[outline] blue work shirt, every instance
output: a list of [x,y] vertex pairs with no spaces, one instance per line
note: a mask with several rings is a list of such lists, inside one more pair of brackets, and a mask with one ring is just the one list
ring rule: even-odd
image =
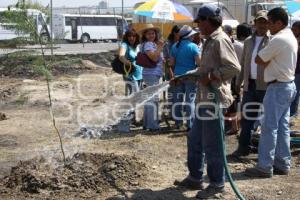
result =
[[122,48],[126,49],[125,57],[131,62],[132,62],[133,66],[135,67],[135,71],[128,76],[127,79],[138,80],[142,80],[142,72],[143,70],[141,66],[137,65],[135,60],[138,52],[139,51],[139,47],[135,48],[135,49],[126,43],[124,41],[121,45],[121,49]]
[[174,75],[177,76],[185,74],[188,71],[192,70],[196,68],[196,65],[195,56],[199,56],[200,55],[200,51],[197,45],[188,39],[183,39],[185,40],[182,40],[178,48],[176,46],[178,42],[173,45],[171,51],[171,57],[175,58],[175,64]]

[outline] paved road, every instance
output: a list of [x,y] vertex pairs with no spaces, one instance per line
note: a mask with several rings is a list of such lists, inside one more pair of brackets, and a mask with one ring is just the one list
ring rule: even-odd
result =
[[[118,43],[87,43],[83,45],[84,44],[78,43],[74,43],[76,44],[55,44],[54,47],[53,52],[55,55],[76,54],[87,54],[105,52],[110,50],[114,50],[118,48]],[[33,50],[39,52],[41,52],[39,47],[38,45],[34,45],[32,46],[27,46],[23,48],[15,49],[0,49],[0,55],[24,50],[26,51]],[[45,52],[46,56],[51,54],[51,50],[49,48],[45,48]]]

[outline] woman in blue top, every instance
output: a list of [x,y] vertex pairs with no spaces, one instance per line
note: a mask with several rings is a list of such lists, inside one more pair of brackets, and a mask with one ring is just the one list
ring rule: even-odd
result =
[[[179,30],[180,40],[172,46],[171,53],[171,65],[175,67],[173,67],[175,77],[182,75],[191,70],[195,69],[200,63],[200,51],[197,45],[193,41],[193,35],[197,33],[189,25],[185,25]],[[172,113],[176,124],[176,128],[180,129],[183,125],[183,119],[182,112],[185,111],[187,122],[187,128],[189,131],[192,127],[192,123],[195,116],[195,107],[196,89],[196,85],[194,81],[188,80],[183,80],[182,82],[176,85],[174,89],[173,104],[174,109],[176,113]]]
[[[141,32],[142,37],[141,51],[146,53],[151,60],[156,62],[156,66],[152,68],[145,68],[144,66],[143,73],[143,79],[146,86],[151,86],[159,84],[159,81],[163,74],[163,61],[162,52],[164,44],[162,40],[159,40],[159,29],[154,27],[152,24],[147,24],[145,30],[144,28]],[[148,129],[151,131],[159,130],[159,126],[158,105],[159,99],[158,95],[157,95],[146,103],[144,107],[144,129]]]
[[[131,29],[127,30],[123,37],[122,43],[119,52],[119,57],[122,62],[126,65],[132,65],[133,68],[134,66],[134,72],[128,75],[129,76],[124,75],[123,78],[125,82],[125,95],[128,96],[135,92],[139,91],[141,89],[142,81],[142,67],[136,64],[136,61],[135,61],[139,48],[140,37],[134,29]],[[120,132],[129,132],[130,130],[130,120],[123,119],[120,123],[119,122],[118,128]],[[127,117],[135,120],[135,116],[134,112]]]
[[135,92],[139,91],[141,85],[142,79],[142,67],[136,64],[136,61],[135,61],[139,48],[140,39],[138,34],[137,33],[134,29],[130,29],[124,34],[121,46],[119,52],[119,57],[122,62],[127,65],[131,65],[135,68],[134,72],[130,74],[127,76],[124,75],[124,79],[126,82],[125,91],[126,95],[129,95]]

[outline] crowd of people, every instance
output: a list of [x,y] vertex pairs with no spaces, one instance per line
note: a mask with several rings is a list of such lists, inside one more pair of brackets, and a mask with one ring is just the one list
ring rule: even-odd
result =
[[[216,5],[208,4],[200,7],[194,22],[198,24],[197,29],[187,25],[173,27],[165,43],[160,37],[161,33],[159,29],[150,24],[138,33],[132,28],[125,33],[119,53],[120,60],[126,65],[131,65],[135,67],[134,72],[124,77],[126,84],[126,96],[147,87],[159,84],[162,79],[170,81],[167,100],[170,104],[169,109],[175,124],[174,128],[187,131],[187,164],[189,173],[187,177],[182,180],[175,180],[175,185],[194,190],[200,190],[196,197],[202,199],[210,198],[216,195],[224,193],[225,174],[224,170],[222,142],[219,136],[221,128],[224,124],[224,115],[233,119],[228,134],[240,133],[237,150],[231,155],[237,158],[253,153],[253,147],[251,143],[251,133],[260,127],[261,131],[258,150],[258,164],[253,168],[246,169],[245,174],[251,177],[271,178],[273,174],[282,175],[289,175],[291,163],[289,122],[291,117],[297,117],[300,92],[300,62],[298,48],[300,40],[300,22],[295,22],[290,30],[288,26],[288,15],[283,8],[275,8],[269,11],[262,10],[258,12],[251,26],[245,23],[238,25],[235,32],[230,26],[222,26],[222,12]],[[144,130],[155,131],[160,130],[158,111],[159,97],[155,96],[144,105],[143,126]],[[140,66],[137,58],[140,51],[154,66]],[[129,132],[132,121],[128,119],[120,122],[119,131]],[[209,179],[209,185],[204,189],[203,182],[204,165],[206,161],[207,167],[207,175]],[[235,116],[239,115],[238,106],[241,100],[241,122]],[[131,118],[135,119],[133,111]],[[190,76],[181,76],[185,74]]]

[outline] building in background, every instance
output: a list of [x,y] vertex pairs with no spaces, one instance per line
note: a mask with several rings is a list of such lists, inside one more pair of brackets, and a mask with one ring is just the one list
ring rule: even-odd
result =
[[102,9],[107,9],[108,7],[108,0],[103,0],[99,2],[99,8]]

